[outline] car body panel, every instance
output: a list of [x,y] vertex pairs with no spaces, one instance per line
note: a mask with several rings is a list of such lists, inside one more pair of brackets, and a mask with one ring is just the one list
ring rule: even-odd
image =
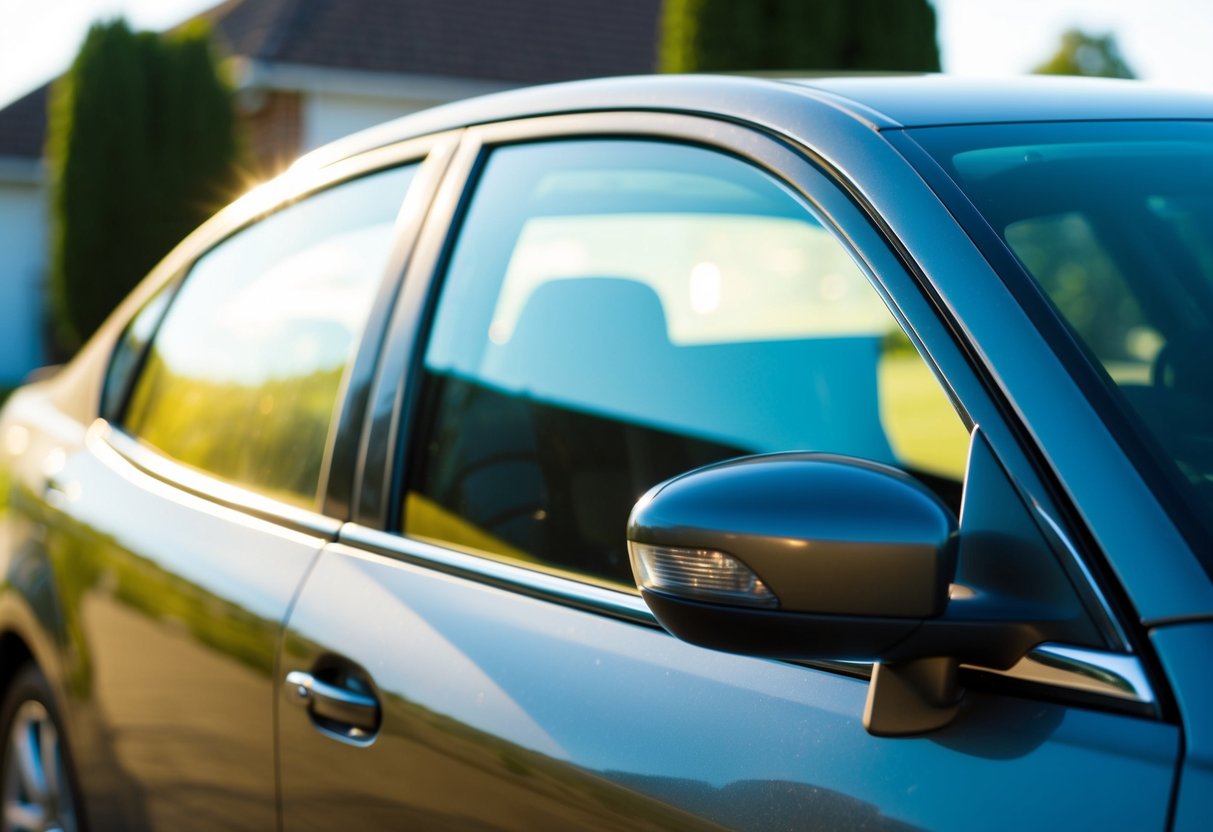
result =
[[793,82],[838,96],[903,127],[964,123],[969,124],[1020,121],[1058,121],[1136,119],[1207,119],[1213,117],[1213,102],[1200,93],[1114,79],[1027,76],[1013,79],[968,79],[938,75],[904,76],[891,85],[885,77],[833,77],[807,78]]
[[[1179,733],[1174,725],[992,694],[972,694],[961,717],[948,729],[920,738],[893,740],[871,737],[860,727],[867,681],[813,668],[701,650],[652,627],[578,610],[339,544],[327,547],[292,614],[281,671],[309,667],[320,654],[338,652],[373,672],[384,712],[381,732],[367,748],[349,748],[316,732],[302,709],[281,703],[284,830],[328,828],[334,823],[384,827],[412,822],[432,829],[489,827],[696,828],[661,804],[736,829],[907,828],[1164,827]],[[423,562],[428,546],[400,540],[396,548]]]
[[1172,682],[1180,710],[1184,716],[1184,761],[1179,779],[1177,802],[1174,812],[1174,828],[1179,829],[1201,829],[1213,814],[1213,726],[1209,725],[1210,715],[1208,703],[1213,701],[1213,670],[1208,659],[1213,653],[1213,622],[1204,621],[1177,624],[1158,628],[1151,632],[1151,639]]
[[[324,540],[186,494],[141,471],[107,445],[97,429],[77,443],[54,446],[43,455],[41,477],[15,485],[19,489],[47,489],[46,503],[10,501],[9,530],[31,532],[17,547],[27,552],[23,563],[48,563],[61,630],[55,634],[77,766],[97,774],[82,781],[82,796],[95,826],[132,829],[211,827],[262,829],[274,821],[273,671],[280,624],[294,592]],[[126,522],[131,515],[143,519],[136,529]],[[176,535],[184,527],[192,531],[185,539]]]

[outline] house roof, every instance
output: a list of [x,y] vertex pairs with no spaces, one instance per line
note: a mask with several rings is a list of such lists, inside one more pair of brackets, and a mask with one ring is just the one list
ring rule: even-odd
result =
[[[661,0],[404,0],[228,0],[198,15],[210,20],[230,54],[259,63],[483,80],[523,84],[653,71]],[[43,152],[48,84],[0,110],[0,156],[36,158]]]
[[45,84],[13,102],[0,111],[0,157],[11,157],[34,160],[41,157],[44,143],[50,84]]
[[265,62],[524,83],[537,83],[610,75],[645,73],[654,71],[660,0],[431,0],[231,0],[205,13],[226,39],[233,54]]

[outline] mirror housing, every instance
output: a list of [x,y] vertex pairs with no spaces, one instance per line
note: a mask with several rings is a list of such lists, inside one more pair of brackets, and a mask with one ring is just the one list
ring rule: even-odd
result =
[[948,594],[957,569],[958,519],[933,492],[903,472],[882,464],[837,455],[799,452],[747,457],[700,468],[654,487],[635,505],[628,524],[628,546],[637,585],[658,622],[680,639],[701,646],[754,656],[792,660],[876,661],[864,724],[875,735],[905,735],[941,728],[953,719],[960,700],[956,669],[961,662],[1005,670],[1046,637],[1048,621],[1024,619],[993,593]]
[[[702,468],[657,486],[638,502],[629,520],[628,537],[634,571],[641,588],[696,600],[716,600],[794,612],[921,619],[941,614],[956,567],[956,519],[938,497],[904,473],[881,464],[824,454],[789,453],[744,458]],[[703,568],[726,569],[720,557],[694,564],[693,552],[732,556],[759,577],[766,594],[748,599],[703,592]],[[678,582],[679,569],[690,570],[685,583]]]

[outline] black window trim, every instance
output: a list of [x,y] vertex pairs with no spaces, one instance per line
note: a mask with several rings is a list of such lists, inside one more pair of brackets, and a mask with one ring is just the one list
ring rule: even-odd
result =
[[103,419],[97,419],[88,430],[88,439],[99,443],[139,471],[163,483],[168,487],[294,531],[335,540],[342,524],[341,520],[325,516],[318,512],[291,505],[219,479],[169,458]]

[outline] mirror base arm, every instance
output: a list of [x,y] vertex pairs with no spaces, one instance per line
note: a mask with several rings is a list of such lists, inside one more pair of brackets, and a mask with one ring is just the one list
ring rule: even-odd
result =
[[954,719],[959,709],[963,692],[957,681],[958,662],[953,658],[933,657],[889,663],[878,663],[873,668],[863,719],[864,728],[873,736],[890,737],[912,736],[925,733],[944,727]]

